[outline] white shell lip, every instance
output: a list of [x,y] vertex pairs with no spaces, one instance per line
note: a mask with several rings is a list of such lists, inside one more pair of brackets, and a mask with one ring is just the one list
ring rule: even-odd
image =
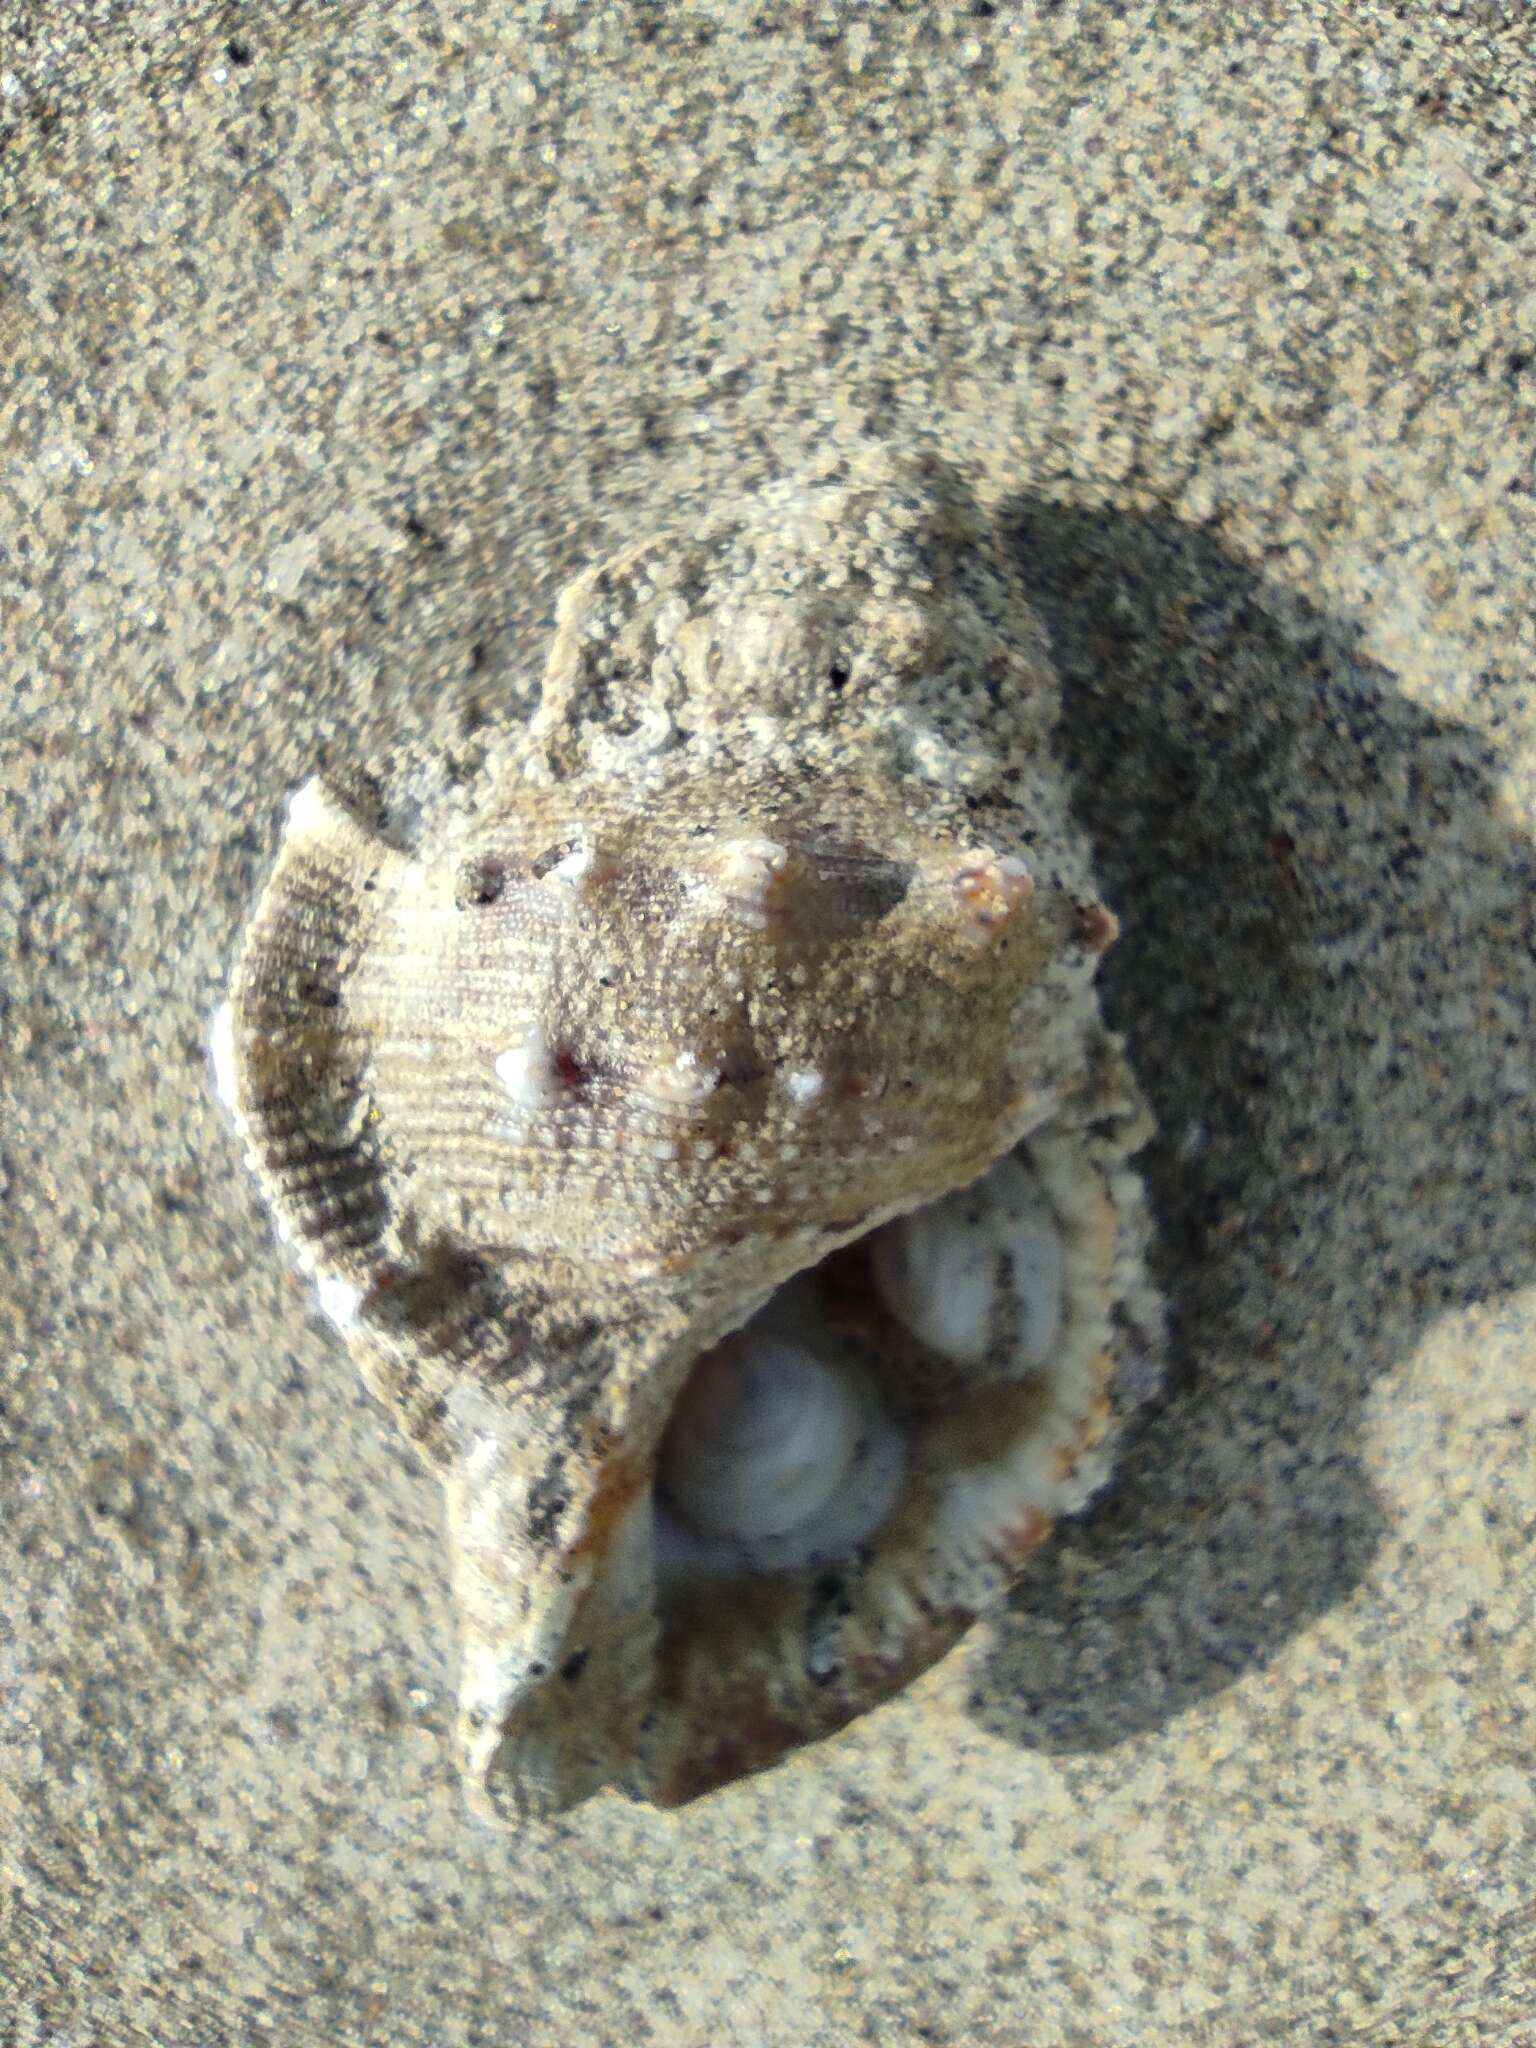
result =
[[210,1020],[207,1043],[210,1068],[215,1092],[222,1105],[233,1116],[237,1114],[237,1064],[232,1003],[226,999],[215,1009]]
[[358,1310],[364,1296],[363,1288],[338,1276],[321,1274],[316,1277],[315,1286],[317,1301],[322,1313],[340,1333],[344,1334],[355,1322]]

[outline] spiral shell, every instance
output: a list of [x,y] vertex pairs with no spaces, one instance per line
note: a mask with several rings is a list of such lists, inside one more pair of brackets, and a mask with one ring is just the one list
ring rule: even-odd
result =
[[1145,1205],[1128,1161],[1150,1128],[1118,1043],[1099,1023],[1092,976],[1115,923],[1099,900],[1051,742],[1058,702],[1041,629],[987,523],[941,464],[875,450],[786,481],[692,532],[645,540],[580,576],[562,596],[539,707],[474,789],[402,851],[362,799],[317,780],[295,794],[274,873],[250,923],[217,1036],[219,1078],[265,1195],[372,1388],[444,1483],[464,1651],[460,1728],[470,1786],[495,1813],[549,1813],[610,1784],[665,1805],[687,1800],[841,1726],[924,1670],[1005,1592],[1058,1513],[1081,1505],[1107,1470],[1116,1349],[1156,1349],[1161,1311],[1144,1272]]

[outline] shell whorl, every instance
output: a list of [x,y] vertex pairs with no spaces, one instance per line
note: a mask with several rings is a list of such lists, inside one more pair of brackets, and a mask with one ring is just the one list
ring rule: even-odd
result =
[[667,1426],[658,1467],[658,1515],[670,1517],[659,1554],[673,1575],[787,1571],[841,1562],[876,1531],[891,1508],[901,1476],[903,1445],[869,1378],[850,1357],[785,1334],[750,1333],[713,1348],[696,1366]]
[[659,1485],[681,1515],[704,1534],[751,1543],[756,1539],[783,1537],[820,1517],[850,1471],[863,1419],[855,1392],[809,1349],[778,1338],[719,1346],[698,1364],[671,1419],[660,1462]]

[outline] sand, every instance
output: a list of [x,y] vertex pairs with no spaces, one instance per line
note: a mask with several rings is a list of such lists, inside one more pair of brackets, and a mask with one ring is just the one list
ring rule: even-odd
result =
[[[12,2044],[704,2044],[1536,2043],[1533,1541],[1536,1537],[1533,823],[1536,819],[1536,11],[1513,0],[931,6],[364,4],[0,0],[0,1868],[0,2042]],[[1148,1164],[1180,1347],[1171,1395],[1125,1454],[1116,1491],[1045,1553],[1004,1613],[913,1690],[830,1744],[670,1818],[608,1798],[522,1835],[465,1816],[451,1742],[455,1651],[437,1499],[278,1252],[207,1083],[204,1033],[293,786],[320,764],[461,765],[528,702],[558,586],[596,550],[773,473],[828,431],[933,435],[1007,526],[1056,644],[1084,818],[1124,931],[1104,981],[1161,1121]]]

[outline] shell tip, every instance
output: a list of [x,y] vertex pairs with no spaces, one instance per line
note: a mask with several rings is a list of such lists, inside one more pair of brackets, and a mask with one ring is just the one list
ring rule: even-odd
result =
[[798,883],[787,846],[764,837],[727,840],[718,848],[715,859],[716,881],[734,915],[751,929],[764,930],[787,914]]
[[1119,922],[1105,905],[1093,904],[1080,909],[1078,916],[1078,930],[1080,941],[1087,952],[1094,956],[1103,955],[1119,936]]

